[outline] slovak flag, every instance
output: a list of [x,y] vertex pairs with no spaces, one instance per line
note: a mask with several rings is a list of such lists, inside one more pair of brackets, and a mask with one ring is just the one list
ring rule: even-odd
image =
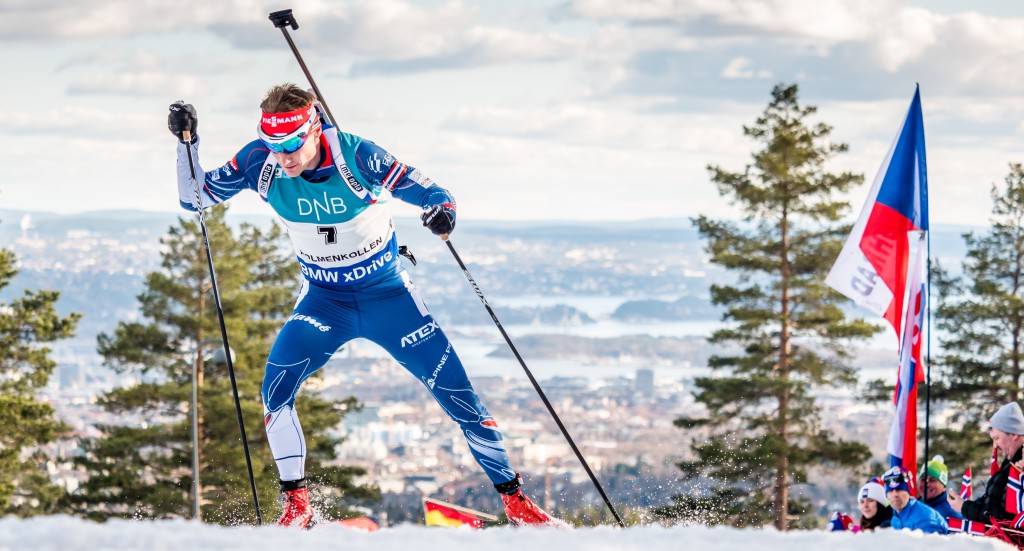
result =
[[905,119],[876,176],[859,218],[826,279],[827,284],[856,303],[889,321],[900,339],[910,247],[908,231],[928,232],[927,178],[923,121],[919,90],[916,89]]
[[972,477],[971,468],[969,465],[962,478],[960,493],[960,497],[965,500],[969,500],[972,499]]
[[895,388],[895,414],[891,428],[888,449],[891,456],[891,466],[902,466],[915,475],[912,480],[916,482],[917,407],[918,384],[925,381],[922,357],[923,326],[928,294],[924,273],[927,268],[926,262],[927,258],[926,234],[921,234],[909,283],[910,297],[908,304],[900,353],[898,376]]

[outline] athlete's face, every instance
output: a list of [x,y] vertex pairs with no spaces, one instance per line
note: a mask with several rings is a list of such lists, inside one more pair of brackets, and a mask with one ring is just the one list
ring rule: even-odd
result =
[[319,145],[321,133],[321,128],[316,128],[310,135],[299,149],[291,153],[287,153],[271,152],[274,157],[282,168],[283,172],[290,177],[296,177],[306,170],[316,169],[319,165],[320,156]]

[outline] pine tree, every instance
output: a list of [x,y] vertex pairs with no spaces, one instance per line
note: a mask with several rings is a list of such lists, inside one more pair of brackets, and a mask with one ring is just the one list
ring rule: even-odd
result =
[[[191,376],[194,363],[199,383],[198,409],[202,519],[227,525],[256,520],[227,368],[211,363],[206,355],[221,348],[219,324],[201,231],[196,220],[182,218],[163,240],[162,269],[146,276],[146,290],[138,297],[143,321],[120,323],[112,335],[100,334],[97,346],[107,365],[126,378],[126,384],[103,395],[98,402],[106,411],[130,422],[103,425],[103,437],[85,443],[86,454],[80,463],[90,474],[78,503],[84,514],[97,518],[120,516],[157,518],[192,517]],[[294,302],[297,275],[293,260],[281,252],[283,233],[277,225],[266,231],[243,223],[236,237],[224,221],[225,207],[210,210],[206,217],[230,345],[235,354],[233,362],[264,520],[276,515],[277,473],[262,427],[260,392],[264,364],[274,338]],[[334,459],[339,438],[331,434],[345,413],[359,407],[354,399],[332,402],[307,393],[298,403],[307,441],[309,471],[317,476],[316,487],[322,489],[328,515],[339,515],[339,496],[351,501],[376,497],[373,489],[354,484],[353,477],[364,474],[361,469],[325,465]]]
[[[41,452],[40,447],[53,442],[68,429],[56,417],[54,407],[38,399],[38,394],[46,385],[56,365],[49,355],[50,350],[44,344],[73,336],[80,315],[76,313],[61,317],[54,308],[59,296],[59,292],[25,290],[22,296],[5,304],[0,302],[0,516],[11,514],[21,516],[58,512],[64,491],[51,481],[44,467],[48,458]],[[6,288],[17,273],[15,255],[9,250],[0,249],[0,289]]]
[[832,197],[861,182],[863,177],[846,172],[838,174],[826,172],[825,163],[848,146],[829,142],[831,127],[823,123],[808,127],[807,119],[817,108],[799,105],[797,86],[776,85],[766,111],[743,133],[762,144],[742,173],[709,166],[710,175],[720,193],[743,211],[743,223],[715,220],[702,216],[693,219],[712,261],[735,274],[735,284],[716,284],[711,287],[712,302],[725,308],[724,320],[732,323],[712,334],[709,342],[724,346],[727,353],[708,360],[716,376],[696,378],[695,399],[706,408],[707,418],[676,420],[681,429],[704,427],[710,433],[706,440],[693,439],[691,447],[696,459],[678,464],[695,491],[674,498],[675,503],[658,511],[660,515],[741,526],[760,526],[772,521],[779,530],[785,530],[808,511],[808,503],[790,497],[791,486],[808,483],[808,467],[861,465],[870,455],[864,444],[836,440],[822,425],[821,409],[813,391],[857,382],[850,359],[849,345],[876,332],[878,328],[861,321],[847,320],[839,305],[843,299],[824,285],[824,278],[849,229],[836,222],[849,205]]
[[[930,448],[943,455],[952,472],[961,472],[967,465],[986,466],[991,456],[992,442],[980,428],[999,407],[1011,401],[1021,401],[1024,370],[1024,166],[1012,162],[1004,186],[993,185],[990,192],[993,200],[991,228],[980,236],[971,231],[963,235],[966,245],[966,256],[962,264],[962,276],[955,277],[940,267],[932,270],[939,304],[935,314],[939,347],[942,353],[933,364],[932,398],[936,402],[954,406],[947,425],[931,429],[932,439]],[[983,467],[974,472],[988,472]]]

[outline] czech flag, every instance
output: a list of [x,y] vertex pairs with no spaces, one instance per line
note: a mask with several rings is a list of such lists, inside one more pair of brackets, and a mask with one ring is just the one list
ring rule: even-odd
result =
[[430,498],[424,498],[425,524],[429,526],[481,528],[485,522],[496,522],[497,518],[482,512],[457,506]]
[[908,233],[912,231],[928,232],[927,178],[923,121],[919,91],[916,88],[910,107],[895,140],[891,146],[875,179],[859,218],[826,280],[827,284],[859,305],[886,319],[893,327],[899,340],[903,318],[903,304],[906,297],[906,279],[910,250]]
[[917,460],[916,455],[917,433],[917,400],[919,384],[925,381],[922,357],[923,327],[928,294],[924,274],[927,269],[927,255],[926,234],[922,234],[919,240],[914,265],[909,284],[910,296],[904,324],[905,328],[900,349],[900,360],[894,398],[895,406],[895,414],[891,428],[888,449],[891,456],[891,466],[902,466],[915,475],[910,482],[911,490],[915,489]]

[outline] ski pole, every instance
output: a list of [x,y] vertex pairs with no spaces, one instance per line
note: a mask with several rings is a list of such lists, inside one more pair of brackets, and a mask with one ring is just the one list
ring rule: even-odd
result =
[[183,131],[183,138],[186,144],[186,150],[195,191],[196,205],[207,257],[213,292],[215,299],[224,350],[234,401],[248,472],[257,521],[257,525],[262,525],[262,518],[254,476],[252,464],[243,418],[234,370],[229,346],[224,314],[220,297],[212,256],[211,248],[203,211],[199,184],[191,151],[191,131]]
[[624,528],[625,526],[602,486],[554,409],[535,377],[529,369],[482,292],[480,288],[452,244],[447,234],[440,234],[441,238],[445,243],[483,305],[521,366],[566,440],[590,478],[619,525]]
[[[620,526],[624,528],[624,524],[605,492],[603,488],[563,424],[535,378],[528,368],[498,319],[483,295],[480,289],[445,234],[440,236],[446,244],[501,333],[525,372],[572,449]],[[337,127],[336,122],[318,88],[313,78],[288,32],[287,27],[297,30],[298,26],[291,9],[272,12],[269,16],[275,27],[280,29],[323,108],[331,124]]]
[[337,123],[333,116],[311,74],[303,60],[287,29],[289,26],[294,30],[298,30],[298,25],[293,15],[291,9],[287,9],[273,12],[269,14],[269,19],[273,22],[275,27],[281,29],[283,35],[295,57],[300,67],[311,86],[317,99],[323,108],[331,125],[337,127]]

